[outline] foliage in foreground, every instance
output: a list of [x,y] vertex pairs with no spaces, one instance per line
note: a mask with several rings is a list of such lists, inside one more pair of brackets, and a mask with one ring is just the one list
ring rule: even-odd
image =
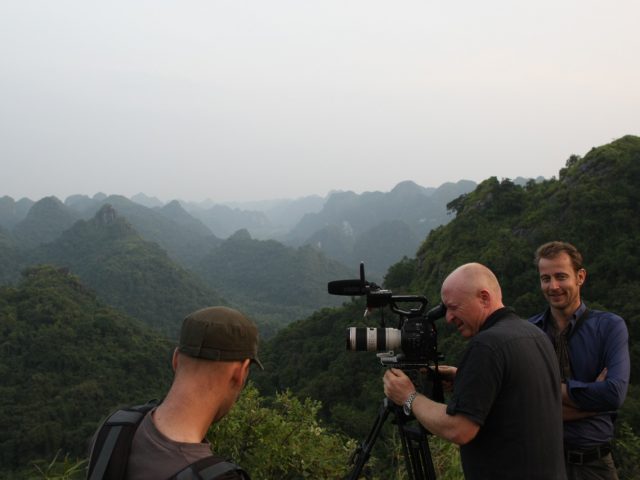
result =
[[[261,397],[256,387],[249,385],[236,405],[227,417],[210,429],[208,437],[215,452],[236,462],[249,472],[253,480],[292,479],[344,479],[351,471],[350,457],[355,450],[357,442],[342,434],[334,432],[322,426],[317,417],[321,406],[320,402],[309,399],[300,400],[288,391],[276,394],[274,398]],[[389,421],[379,439],[384,458],[372,456],[367,462],[362,472],[371,480],[402,480],[407,478],[401,444],[397,430]],[[432,458],[435,466],[437,478],[444,480],[457,480],[462,478],[457,446],[434,437],[429,437]]]
[[[41,462],[34,462],[34,468],[37,473],[38,477],[47,480],[78,480],[86,477],[87,460],[79,460],[73,461],[67,456],[63,459],[59,461],[60,452],[58,452],[52,461],[46,465]],[[32,474],[27,478],[33,478]]]
[[348,470],[348,457],[355,447],[355,441],[340,434],[330,432],[319,423],[316,417],[320,406],[319,402],[308,399],[301,401],[288,392],[277,394],[271,405],[267,406],[265,400],[253,385],[249,385],[232,411],[221,421],[210,429],[208,436],[216,453],[229,458],[239,464],[250,473],[253,480],[313,478],[343,478]]

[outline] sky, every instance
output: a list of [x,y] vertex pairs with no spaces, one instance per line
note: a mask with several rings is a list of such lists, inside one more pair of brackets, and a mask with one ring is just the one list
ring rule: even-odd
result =
[[102,193],[131,196],[140,192],[162,199],[244,201],[324,195],[334,190],[388,191],[405,179],[426,187],[463,179],[479,182],[491,176],[502,178],[556,176],[571,154],[581,155],[626,134],[640,135],[640,35],[637,30],[640,3],[635,0],[472,1],[288,0],[169,1],[159,0],[1,0],[0,5],[0,196],[37,198]]

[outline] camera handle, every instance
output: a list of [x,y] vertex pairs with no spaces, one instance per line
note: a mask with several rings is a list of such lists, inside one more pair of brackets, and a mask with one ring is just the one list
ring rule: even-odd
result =
[[427,431],[420,425],[408,425],[412,418],[405,415],[401,408],[385,397],[380,408],[376,419],[372,428],[364,442],[356,448],[351,458],[351,462],[354,466],[347,480],[358,480],[364,466],[370,457],[372,448],[379,435],[381,429],[390,413],[394,413],[395,419],[402,445],[406,468],[409,480],[435,480],[436,476],[427,438]]

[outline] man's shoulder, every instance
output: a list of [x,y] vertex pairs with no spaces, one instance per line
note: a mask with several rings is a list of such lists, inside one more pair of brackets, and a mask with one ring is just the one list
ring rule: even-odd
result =
[[478,347],[483,346],[493,350],[500,350],[513,342],[518,342],[522,340],[531,341],[538,343],[547,341],[546,336],[542,330],[529,321],[524,319],[515,312],[511,311],[504,314],[499,321],[495,323],[492,327],[481,331],[476,335],[470,339],[470,346]]
[[538,326],[540,326],[542,323],[546,314],[546,310],[545,310],[528,318],[528,322]]
[[590,309],[584,323],[589,330],[596,331],[607,334],[612,334],[616,332],[623,334],[628,334],[628,329],[626,323],[623,318],[616,314],[608,311],[596,310],[592,310]]
[[513,310],[509,308],[505,308],[500,311],[497,319],[491,327],[478,333],[481,334],[486,332],[487,336],[494,335],[516,335],[524,330],[529,332],[535,330],[531,328],[532,326],[529,321],[524,319]]
[[610,321],[615,323],[622,322],[624,323],[624,319],[618,315],[612,312],[608,311],[601,310],[589,309],[588,311],[587,320],[596,321]]

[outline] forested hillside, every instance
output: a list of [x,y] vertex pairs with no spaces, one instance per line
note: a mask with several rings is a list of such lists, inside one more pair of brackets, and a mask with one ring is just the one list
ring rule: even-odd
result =
[[346,265],[356,265],[361,261],[367,262],[371,275],[381,278],[389,266],[405,256],[412,256],[422,240],[431,229],[446,223],[451,219],[445,207],[448,202],[463,193],[471,191],[475,186],[474,182],[461,180],[456,183],[446,183],[437,188],[424,188],[411,181],[401,182],[389,192],[366,192],[359,194],[352,192],[337,192],[329,196],[321,212],[306,214],[285,238],[286,242],[296,245],[309,244]]
[[13,228],[16,224],[25,218],[29,210],[33,204],[33,200],[25,198],[15,201],[10,197],[6,196],[0,197],[0,226],[9,229]]
[[182,318],[192,311],[206,306],[224,303],[220,296],[185,269],[171,260],[157,244],[143,240],[127,221],[110,206],[106,204],[92,220],[78,222],[58,239],[31,252],[30,263],[52,263],[62,267],[67,267],[81,278],[84,283],[95,290],[103,301],[117,308],[174,338],[177,334]]
[[29,210],[25,218],[15,225],[13,230],[13,234],[21,247],[32,247],[52,241],[68,228],[80,218],[79,214],[67,208],[61,201],[54,197],[45,197],[34,204]]
[[417,254],[418,269],[410,287],[423,291],[436,291],[445,274],[459,263],[474,260],[485,263],[493,269],[504,284],[506,300],[524,315],[529,315],[539,310],[544,302],[537,289],[537,274],[532,265],[533,253],[537,246],[552,239],[568,241],[577,245],[584,255],[588,276],[583,292],[585,298],[619,312],[632,324],[640,313],[640,304],[637,300],[640,287],[640,151],[640,137],[626,136],[612,143],[592,150],[582,158],[573,155],[559,174],[559,178],[519,187],[507,180],[488,179],[473,192],[450,203],[449,207],[456,212],[456,221],[431,233]]
[[[22,269],[31,265],[50,262],[69,267],[97,292],[100,298],[172,335],[177,321],[185,312],[202,305],[203,296],[207,304],[227,302],[250,313],[257,321],[265,339],[282,326],[305,317],[320,307],[340,303],[327,295],[323,287],[329,280],[342,277],[362,260],[367,261],[369,275],[379,281],[387,267],[406,255],[412,255],[428,229],[450,219],[444,205],[458,193],[469,190],[474,183],[462,181],[427,189],[408,181],[399,183],[391,192],[335,193],[323,208],[324,198],[308,197],[292,201],[264,202],[262,213],[206,204],[184,204],[175,200],[163,206],[159,200],[140,194],[130,199],[117,195],[71,195],[63,202],[54,197],[46,197],[34,203],[27,199],[15,201],[9,197],[0,198],[0,283],[15,282]],[[212,234],[211,229],[226,228],[225,236],[244,223],[285,238],[290,230],[310,229],[311,235],[303,245],[287,246],[275,240],[253,239],[243,228],[223,241]],[[108,206],[115,211],[119,222],[125,222],[129,227],[96,223],[97,213]],[[304,220],[294,227],[305,213]]]
[[135,320],[125,316],[101,302],[72,275],[63,270],[45,266],[27,270],[21,282],[15,287],[0,287],[0,439],[0,477],[8,478],[8,470],[22,469],[31,473],[24,478],[32,478],[35,472],[31,462],[37,459],[52,459],[58,450],[80,457],[85,456],[90,438],[98,422],[115,406],[162,397],[170,379],[170,346],[167,341]]
[[[16,287],[0,287],[0,387],[0,478],[9,480],[43,478],[85,479],[86,460],[91,439],[100,422],[117,407],[163,398],[171,381],[171,356],[174,345],[134,319],[124,316],[96,299],[95,295],[65,270],[47,266],[27,269]],[[348,457],[355,447],[354,441],[323,427],[317,419],[318,403],[310,399],[300,401],[288,393],[270,399],[260,396],[257,390],[249,384],[235,409],[222,422],[215,423],[208,435],[217,453],[233,458],[251,472],[252,478],[266,480],[277,478],[342,478],[348,470]]]
[[252,238],[246,230],[240,230],[217,246],[194,269],[204,280],[233,304],[261,319],[264,333],[273,334],[278,329],[294,320],[303,318],[325,305],[338,305],[340,301],[328,295],[325,288],[328,281],[342,277],[348,273],[348,268],[309,247],[292,248],[272,240],[257,240]]
[[153,209],[138,204],[122,196],[112,195],[99,202],[95,202],[88,208],[82,212],[85,219],[92,218],[99,209],[106,205],[110,205],[133,226],[144,239],[156,243],[166,251],[172,259],[186,266],[190,266],[194,264],[214,246],[219,242],[207,227],[197,220],[189,216],[177,202],[169,204],[163,208]]
[[9,232],[0,226],[0,284],[8,283],[17,278],[22,260],[22,254],[17,248],[13,239]]
[[[104,204],[92,219],[79,221],[62,231],[56,226],[54,239],[40,235],[35,220],[46,205],[60,212],[63,218],[70,218],[71,208],[51,197],[35,203],[36,213],[31,215],[32,235],[29,241],[21,242],[10,232],[0,228],[0,283],[15,282],[21,269],[35,264],[50,263],[71,269],[106,302],[160,330],[171,337],[175,336],[180,320],[189,312],[208,305],[230,303],[254,316],[264,338],[272,335],[279,328],[295,320],[303,318],[322,306],[340,303],[327,295],[323,287],[331,279],[343,276],[347,271],[346,267],[309,247],[288,247],[273,240],[253,240],[244,229],[223,242],[214,238],[200,222],[192,217],[175,201],[155,211],[119,197],[110,196],[124,209],[124,213],[103,200],[74,199],[72,204],[83,205],[85,214],[97,205]],[[171,257],[162,246],[172,243],[171,237],[181,246]],[[148,234],[142,235],[128,219],[132,219]],[[52,222],[43,220],[43,230],[51,231]],[[178,263],[175,257],[192,258],[190,262]],[[183,232],[167,235],[184,227]],[[180,249],[191,252],[187,254],[179,254]],[[159,238],[158,244],[148,238]]]
[[[386,286],[396,293],[424,295],[434,303],[439,301],[440,285],[447,274],[458,265],[472,261],[482,262],[494,270],[503,285],[506,304],[514,307],[525,318],[545,307],[533,261],[534,249],[541,243],[556,239],[572,242],[583,251],[588,277],[582,296],[591,307],[612,310],[626,319],[631,335],[632,369],[631,388],[618,422],[619,426],[629,425],[633,431],[626,431],[626,441],[640,433],[640,394],[637,383],[640,358],[640,202],[640,137],[626,136],[610,144],[590,150],[583,158],[572,156],[556,179],[519,186],[508,180],[487,179],[474,191],[451,202],[448,207],[457,214],[454,220],[432,232],[420,248],[416,258],[403,260],[391,268],[386,277]],[[362,436],[375,415],[382,393],[382,370],[373,354],[344,352],[344,327],[360,324],[364,305],[359,301],[342,308],[318,312],[308,319],[290,326],[266,344],[261,358],[269,367],[259,379],[259,385],[267,392],[277,389],[290,388],[301,396],[309,395],[322,400],[324,418],[356,437]],[[455,363],[464,344],[455,332],[439,321],[440,349],[445,355],[446,363]],[[638,450],[627,452],[625,471],[629,471],[638,457]],[[387,326],[394,314],[387,313]],[[373,318],[369,325],[380,326]]]

